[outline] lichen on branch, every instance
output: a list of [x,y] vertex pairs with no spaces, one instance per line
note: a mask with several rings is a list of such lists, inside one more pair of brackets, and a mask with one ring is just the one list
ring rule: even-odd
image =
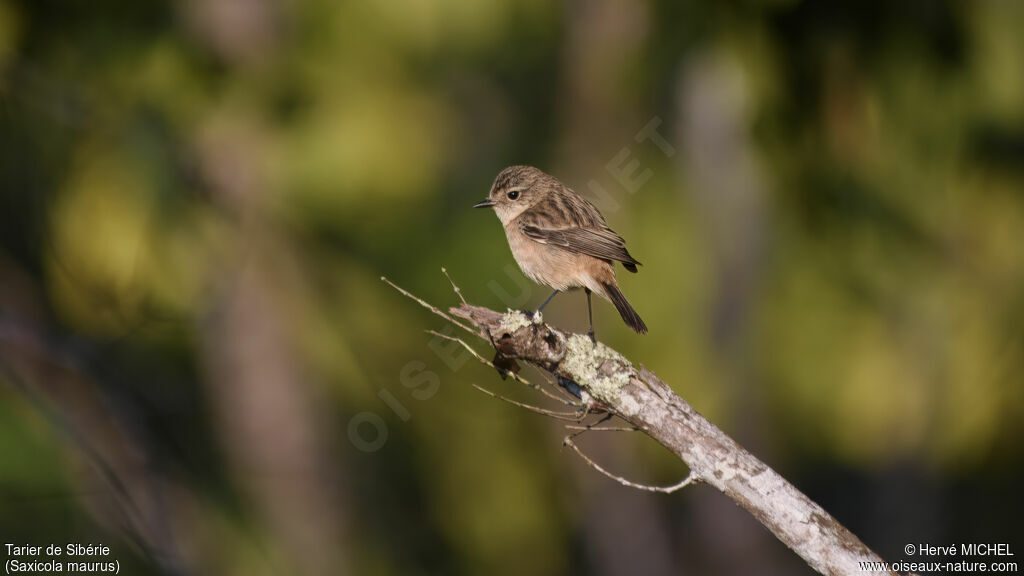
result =
[[587,336],[579,334],[571,334],[566,341],[566,352],[559,367],[570,376],[574,382],[586,390],[595,398],[607,404],[614,404],[619,400],[620,392],[629,382],[632,365],[624,356],[602,343],[593,341]]

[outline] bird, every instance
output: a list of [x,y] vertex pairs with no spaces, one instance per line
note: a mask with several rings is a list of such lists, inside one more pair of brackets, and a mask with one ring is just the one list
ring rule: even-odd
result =
[[630,255],[626,248],[624,239],[608,227],[602,214],[593,204],[554,177],[532,166],[518,165],[506,168],[497,175],[486,199],[475,204],[473,208],[492,208],[503,225],[513,256],[523,273],[534,282],[551,287],[554,291],[537,310],[536,315],[560,292],[581,288],[586,292],[590,327],[587,335],[596,343],[592,316],[591,293],[596,293],[613,304],[628,327],[640,334],[647,334],[647,326],[619,289],[615,275],[614,262],[619,262],[629,272],[636,273],[641,263]]

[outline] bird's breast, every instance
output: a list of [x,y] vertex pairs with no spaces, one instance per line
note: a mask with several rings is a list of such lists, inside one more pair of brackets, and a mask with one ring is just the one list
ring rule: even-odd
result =
[[525,275],[535,282],[549,286],[558,291],[587,285],[581,273],[581,256],[558,247],[539,243],[526,236],[515,224],[505,228],[510,248],[517,263]]

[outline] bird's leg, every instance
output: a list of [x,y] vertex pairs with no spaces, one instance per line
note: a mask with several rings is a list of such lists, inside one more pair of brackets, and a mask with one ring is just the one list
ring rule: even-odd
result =
[[587,297],[588,311],[588,317],[590,325],[588,335],[592,341],[592,343],[596,343],[595,332],[594,332],[592,316],[591,291],[589,288],[585,288],[585,292]]
[[543,309],[559,292],[558,290],[555,290],[533,314],[534,317],[539,314],[540,314]]

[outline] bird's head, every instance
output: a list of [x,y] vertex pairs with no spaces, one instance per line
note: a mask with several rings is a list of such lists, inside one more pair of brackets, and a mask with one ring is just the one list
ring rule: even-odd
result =
[[501,171],[496,178],[486,199],[474,205],[475,208],[493,208],[504,226],[524,211],[541,200],[548,189],[547,184],[554,179],[538,169],[530,166],[511,166]]

